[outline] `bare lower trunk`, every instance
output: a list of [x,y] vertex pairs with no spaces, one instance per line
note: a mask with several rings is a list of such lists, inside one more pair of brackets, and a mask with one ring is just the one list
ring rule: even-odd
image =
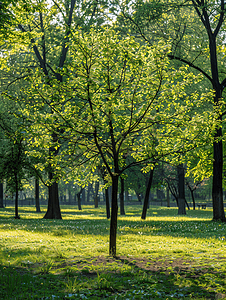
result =
[[[226,221],[224,209],[223,198],[222,178],[223,166],[223,148],[222,141],[218,141],[220,142],[214,142],[213,146],[214,150],[213,174],[213,184],[212,191],[213,211],[213,220],[217,220]],[[222,132],[221,128],[217,130],[217,132],[215,138],[220,137],[222,136]]]
[[77,194],[78,204],[78,210],[82,210],[81,203],[81,193],[79,193]]
[[179,193],[178,200],[178,215],[184,215],[186,214],[185,203],[186,203],[185,198],[185,188],[184,171],[183,164],[179,164],[177,168],[178,182],[178,195]]
[[99,182],[96,182],[95,185],[95,194],[94,198],[95,208],[98,208],[98,196],[99,186]]
[[117,174],[116,176],[112,176],[112,197],[111,201],[112,201],[111,207],[111,211],[110,230],[110,236],[109,255],[110,255],[114,257],[116,256],[116,242],[117,228],[117,224],[118,206],[117,200],[118,188],[118,183],[119,177]]
[[152,183],[154,171],[154,170],[153,168],[150,172],[149,178],[146,190],[144,201],[142,214],[141,218],[144,220],[146,219],[147,209],[148,209],[149,197]]
[[[60,208],[58,193],[58,183],[54,181],[52,185],[48,187],[48,191],[49,195],[47,212],[46,213],[44,217],[46,219],[62,219]],[[49,176],[50,180],[53,178],[53,174],[49,172]]]

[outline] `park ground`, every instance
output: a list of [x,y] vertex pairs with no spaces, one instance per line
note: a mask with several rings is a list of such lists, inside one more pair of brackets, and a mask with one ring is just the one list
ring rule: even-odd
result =
[[126,206],[126,216],[119,216],[117,242],[117,257],[113,258],[108,255],[110,221],[106,219],[105,207],[84,206],[82,212],[71,206],[62,206],[62,214],[63,220],[49,220],[43,219],[46,207],[41,207],[42,213],[36,213],[34,207],[26,207],[20,208],[19,212],[21,219],[14,219],[14,207],[8,207],[0,210],[0,299],[226,299],[226,224],[212,221],[212,208],[188,211],[186,216],[178,216],[176,208],[166,208],[154,206],[148,210],[148,216],[146,220],[140,220],[142,206]]

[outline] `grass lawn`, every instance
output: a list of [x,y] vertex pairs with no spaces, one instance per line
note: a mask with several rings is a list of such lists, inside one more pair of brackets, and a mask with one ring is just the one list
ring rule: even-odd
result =
[[152,207],[148,211],[148,218],[144,221],[140,219],[142,206],[126,206],[126,216],[119,216],[118,225],[117,250],[117,258],[113,259],[108,255],[109,239],[109,222],[106,218],[104,205],[96,209],[91,206],[84,206],[82,212],[71,206],[62,206],[62,220],[42,220],[46,207],[41,207],[43,213],[35,213],[35,207],[23,207],[19,209],[20,220],[14,219],[14,207],[8,207],[0,210],[0,299],[226,299],[226,224],[211,221],[212,217],[212,209],[189,211],[185,217],[177,216],[177,208]]

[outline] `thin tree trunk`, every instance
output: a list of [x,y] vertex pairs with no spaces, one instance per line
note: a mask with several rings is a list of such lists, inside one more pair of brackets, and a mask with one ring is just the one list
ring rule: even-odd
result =
[[194,190],[196,189],[192,189],[188,184],[188,187],[190,191],[192,199],[193,205],[193,210],[195,210],[196,205],[194,195]]
[[114,176],[113,174],[112,179],[112,188],[111,211],[110,230],[110,236],[109,251],[109,255],[116,257],[116,243],[117,229],[117,225],[118,207],[117,195],[118,193],[118,183],[119,177],[118,175]]
[[81,195],[82,196],[81,194],[83,189],[82,188],[78,194],[77,192],[78,206],[78,210],[82,210],[81,203],[81,197],[82,199]]
[[144,220],[146,219],[146,217],[149,201],[149,197],[152,184],[153,177],[154,171],[154,169],[151,169],[148,182],[146,189],[146,191],[143,205],[143,209],[141,218]]
[[124,180],[121,176],[120,178],[121,185],[120,200],[120,215],[125,215],[124,202]]
[[98,208],[98,195],[99,187],[99,183],[98,180],[95,184],[95,193],[94,200],[95,208]]
[[40,208],[39,195],[39,181],[36,177],[35,182],[35,200],[36,212],[39,213],[41,212]]
[[0,208],[4,208],[3,197],[4,193],[3,195],[3,182],[0,182]]

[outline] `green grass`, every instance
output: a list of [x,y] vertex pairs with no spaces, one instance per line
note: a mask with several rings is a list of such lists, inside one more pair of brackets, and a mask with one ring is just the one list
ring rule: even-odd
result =
[[108,256],[110,222],[106,219],[105,208],[101,207],[96,209],[91,206],[84,206],[82,212],[73,207],[63,206],[62,211],[63,220],[48,220],[42,219],[46,208],[42,206],[43,213],[37,214],[34,207],[23,207],[19,209],[21,220],[14,219],[14,208],[10,207],[0,210],[0,299],[215,299],[226,298],[226,224],[211,221],[212,217],[212,212],[209,208],[205,210],[188,211],[186,216],[177,216],[177,208],[153,207],[149,209],[147,219],[143,222],[140,217],[142,206],[126,206],[126,216],[119,216],[118,225],[117,250],[117,259]]

